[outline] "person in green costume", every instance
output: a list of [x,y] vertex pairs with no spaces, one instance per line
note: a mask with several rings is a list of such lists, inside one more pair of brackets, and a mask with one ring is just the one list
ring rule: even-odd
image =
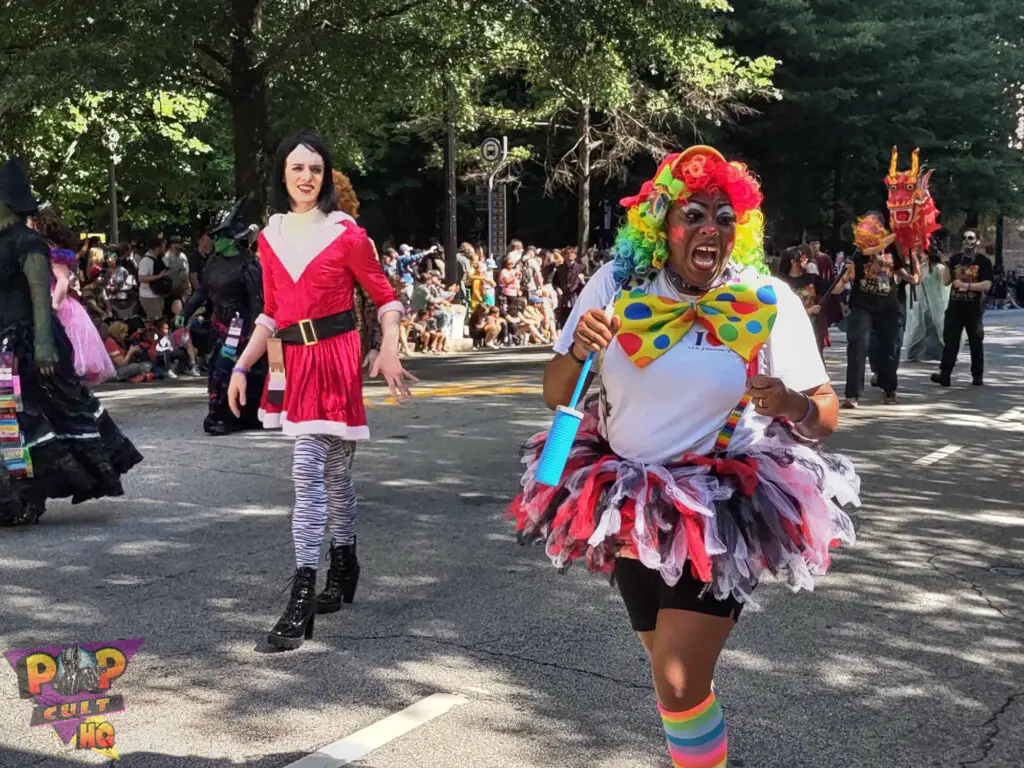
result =
[[246,223],[240,212],[245,199],[237,201],[211,233],[215,246],[200,275],[199,286],[178,317],[178,326],[184,324],[201,306],[209,304],[212,310],[210,318],[214,340],[208,361],[208,413],[204,421],[204,430],[211,435],[226,435],[240,430],[263,429],[257,414],[268,368],[265,356],[253,367],[247,380],[248,388],[247,404],[239,417],[234,416],[228,405],[227,392],[235,361],[248,342],[255,320],[263,311],[262,277],[259,263],[252,252],[250,240],[259,231]]

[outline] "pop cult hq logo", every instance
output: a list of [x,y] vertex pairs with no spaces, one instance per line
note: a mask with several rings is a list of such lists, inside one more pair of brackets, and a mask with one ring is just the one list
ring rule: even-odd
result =
[[130,661],[143,643],[143,638],[128,640],[8,651],[4,654],[17,675],[20,698],[35,701],[30,722],[30,727],[51,726],[65,744],[75,743],[77,749],[91,749],[113,759],[119,759],[115,744],[115,727],[106,719],[109,714],[125,711],[124,696],[110,692],[114,682],[124,674]]

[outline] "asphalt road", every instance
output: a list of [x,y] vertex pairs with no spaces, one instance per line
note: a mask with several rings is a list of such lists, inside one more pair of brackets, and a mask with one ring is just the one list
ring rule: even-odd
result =
[[[0,532],[0,647],[7,649],[139,637],[146,641],[116,686],[128,709],[111,717],[125,768],[211,768],[232,765],[280,768],[437,693],[460,694],[466,701],[352,763],[364,768],[569,767],[647,768],[666,765],[665,749],[643,654],[608,583],[577,568],[559,577],[539,549],[518,547],[502,512],[518,486],[517,446],[550,420],[540,401],[539,374],[548,352],[512,352],[413,361],[423,383],[413,404],[395,408],[379,388],[370,388],[372,442],[360,447],[356,461],[363,577],[354,606],[318,621],[316,638],[294,654],[263,653],[261,637],[282,611],[291,568],[289,442],[274,433],[211,439],[202,434],[203,390],[190,383],[104,389],[104,401],[147,458],[128,478],[125,498],[75,507],[55,503],[37,528]],[[1024,442],[1024,318],[1006,313],[989,317],[989,386],[973,389],[962,365],[954,389],[940,390],[927,381],[931,366],[904,365],[901,405],[846,412],[832,446],[853,456],[864,478],[858,547],[837,556],[832,574],[812,593],[796,595],[768,582],[744,615],[722,659],[716,685],[729,721],[731,766],[750,768],[1020,768],[1024,763],[1023,573],[993,574],[991,567],[1024,568],[1020,457]],[[0,767],[58,768],[105,762],[103,757],[63,745],[49,728],[29,728],[31,704],[18,698],[14,672],[0,672]],[[842,344],[829,352],[834,379],[843,382]]]

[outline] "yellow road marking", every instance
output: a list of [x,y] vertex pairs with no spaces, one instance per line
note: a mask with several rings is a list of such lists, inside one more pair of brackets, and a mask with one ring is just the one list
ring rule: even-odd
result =
[[[475,396],[488,395],[541,394],[543,390],[539,384],[527,383],[526,378],[519,381],[505,382],[497,385],[494,381],[480,380],[471,380],[450,385],[428,386],[419,385],[412,391],[413,399]],[[382,405],[394,406],[399,404],[393,397],[388,396],[381,398],[384,392],[368,394],[366,408],[374,409]]]

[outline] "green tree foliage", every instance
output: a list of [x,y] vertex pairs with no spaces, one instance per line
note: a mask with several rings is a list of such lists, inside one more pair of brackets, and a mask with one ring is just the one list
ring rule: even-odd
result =
[[[235,193],[252,195],[249,214],[256,218],[264,212],[266,161],[277,140],[288,130],[324,122],[338,139],[356,136],[380,114],[380,105],[390,106],[388,84],[394,25],[406,14],[425,4],[425,0],[128,0],[116,4],[101,0],[40,0],[32,6],[30,22],[11,41],[31,54],[17,65],[22,71],[41,72],[54,64],[53,50],[64,50],[63,71],[77,87],[133,95],[158,91],[202,97],[216,107],[210,114],[227,117],[233,160]],[[17,91],[20,105],[41,95],[30,88]],[[357,142],[340,143],[343,153],[358,154]],[[44,38],[50,47],[37,45]]]
[[774,62],[764,57],[742,58],[719,44],[721,15],[731,9],[725,0],[536,0],[516,4],[522,66],[531,92],[535,113],[549,125],[546,163],[550,188],[565,186],[576,190],[578,198],[578,245],[583,250],[588,243],[591,179],[620,173],[637,154],[662,155],[679,144],[671,135],[687,124],[704,119],[716,119],[736,109],[743,98],[767,91]]
[[810,228],[838,238],[858,213],[885,205],[882,178],[887,171],[891,147],[899,144],[905,168],[915,145],[921,148],[922,161],[936,170],[932,186],[947,225],[973,211],[1020,211],[1024,159],[1010,143],[1017,128],[1024,67],[1019,1],[1007,0],[761,0],[739,4],[728,38],[742,51],[766,53],[781,61],[775,80],[784,98],[764,106],[763,114],[743,119],[731,136],[765,178],[767,213],[780,239],[793,239]]
[[[471,182],[484,177],[474,149],[488,132],[509,134],[524,181],[578,192],[581,243],[587,231],[591,179],[614,179],[640,155],[656,155],[706,134],[738,150],[765,178],[769,220],[785,238],[810,228],[836,233],[859,211],[884,204],[881,180],[894,142],[907,158],[914,145],[935,169],[936,198],[951,222],[970,212],[1016,212],[1020,206],[1023,24],[1018,0],[741,0],[732,14],[723,0],[127,0],[115,4],[104,0],[0,0],[0,150],[29,157],[42,191],[91,227],[105,222],[109,157],[117,154],[123,212],[132,225],[194,221],[235,193],[254,193],[251,216],[262,215],[268,155],[284,133],[310,125],[327,136],[343,169],[354,171],[362,198],[398,212],[379,219],[381,230],[429,235],[440,220],[440,148],[446,116],[458,126],[460,177]],[[154,104],[155,94],[165,94],[170,112]]]

